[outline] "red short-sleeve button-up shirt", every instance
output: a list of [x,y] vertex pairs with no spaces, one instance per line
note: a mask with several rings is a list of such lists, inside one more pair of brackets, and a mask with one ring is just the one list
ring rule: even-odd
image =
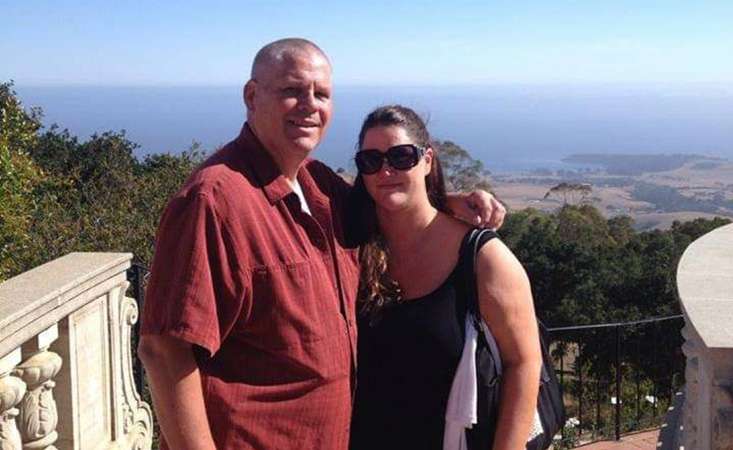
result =
[[356,347],[355,307],[358,273],[355,251],[346,247],[340,216],[349,186],[319,161],[307,160],[297,176],[312,215],[302,212],[298,198],[246,123],[239,137],[210,157],[192,176],[168,204],[160,224],[142,318],[142,333],[170,335],[196,345],[209,424],[218,449],[347,449]]

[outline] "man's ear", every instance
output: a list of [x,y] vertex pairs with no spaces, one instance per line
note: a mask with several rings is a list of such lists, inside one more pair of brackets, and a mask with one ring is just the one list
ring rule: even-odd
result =
[[254,111],[255,107],[254,106],[254,100],[256,93],[256,80],[250,79],[244,86],[243,90],[243,94],[244,102],[246,106],[248,111]]

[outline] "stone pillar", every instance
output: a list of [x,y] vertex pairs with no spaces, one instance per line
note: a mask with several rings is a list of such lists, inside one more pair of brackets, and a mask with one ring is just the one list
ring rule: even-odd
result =
[[711,426],[712,430],[712,448],[724,450],[733,450],[733,351],[727,350],[711,351],[711,358],[715,367],[715,371],[711,385],[712,409],[713,417]]
[[47,450],[55,450],[54,444],[57,439],[56,427],[58,422],[58,416],[56,403],[53,397],[54,379],[62,366],[62,358],[57,354],[48,350],[51,343],[58,338],[58,330],[56,324],[34,338],[23,346],[23,351],[30,354],[28,358],[17,367],[13,372],[27,384],[27,391],[20,405],[20,413],[18,420],[24,450],[38,449]]
[[733,223],[711,231],[690,244],[681,257],[677,272],[677,285],[681,308],[685,318],[685,326],[681,332],[685,340],[683,351],[687,358],[686,377],[686,392],[684,410],[684,428],[681,432],[685,449],[733,450],[733,321],[733,249]]
[[[692,449],[699,448],[698,443],[699,423],[704,423],[704,417],[700,417],[698,410],[698,406],[701,402],[700,397],[701,393],[700,376],[700,344],[696,342],[696,334],[691,326],[687,323],[680,333],[686,339],[682,346],[682,351],[686,357],[685,378],[686,382],[685,387],[685,401],[683,407],[683,414],[682,421],[683,423],[681,440],[684,444],[684,448],[688,448]],[[700,412],[704,415],[707,412],[704,410]]]
[[0,450],[22,450],[22,445],[21,438],[17,426],[17,418],[19,411],[16,407],[21,401],[26,391],[26,387],[22,380],[14,376],[10,375],[11,370],[21,361],[21,354],[20,349],[16,349],[9,354],[0,359]]

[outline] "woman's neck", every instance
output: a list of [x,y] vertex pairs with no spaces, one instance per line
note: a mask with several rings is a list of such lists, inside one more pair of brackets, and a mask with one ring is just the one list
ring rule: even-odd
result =
[[417,205],[412,208],[407,208],[397,211],[389,211],[377,209],[377,216],[381,232],[385,238],[388,246],[393,254],[399,254],[403,251],[410,251],[414,246],[416,242],[420,241],[424,238],[424,234],[436,221],[439,215],[438,210],[428,203],[425,205]]

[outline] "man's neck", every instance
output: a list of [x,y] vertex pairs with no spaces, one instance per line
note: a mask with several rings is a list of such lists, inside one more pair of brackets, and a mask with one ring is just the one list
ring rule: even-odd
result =
[[303,164],[305,157],[301,159],[296,161],[292,161],[287,159],[278,158],[274,151],[270,153],[273,159],[283,175],[288,181],[291,185],[297,182],[297,176],[299,171]]
[[264,149],[269,154],[280,171],[287,180],[292,183],[296,183],[298,173],[309,153],[308,152],[284,151],[279,151],[272,148],[273,146],[268,144],[260,138],[254,126],[248,122],[249,127],[251,131],[257,138]]

